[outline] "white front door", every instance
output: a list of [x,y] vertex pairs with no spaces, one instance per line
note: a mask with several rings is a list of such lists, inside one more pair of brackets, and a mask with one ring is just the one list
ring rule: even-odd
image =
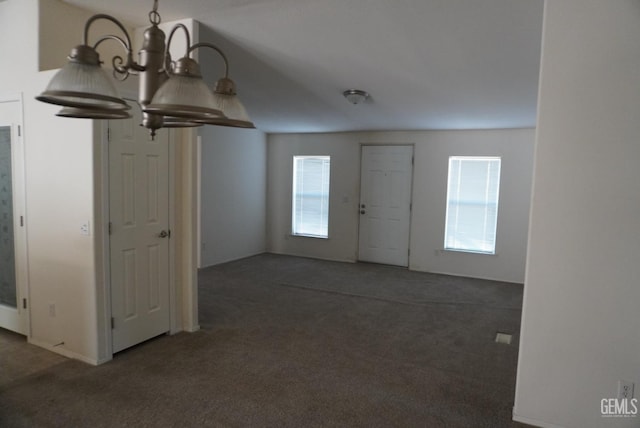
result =
[[139,109],[135,104],[132,109],[133,119],[109,121],[109,165],[110,261],[111,300],[113,323],[112,337],[114,353],[164,333],[170,331],[169,288],[169,163],[168,130],[159,130],[154,141],[150,137],[148,131],[139,125],[141,118]]
[[408,266],[413,156],[413,146],[366,146],[362,147],[361,168],[360,216],[359,231],[359,260],[390,265]]
[[0,98],[0,327],[26,335],[28,331],[26,283],[27,279],[24,184],[24,149],[22,140],[21,117],[21,102],[20,97]]

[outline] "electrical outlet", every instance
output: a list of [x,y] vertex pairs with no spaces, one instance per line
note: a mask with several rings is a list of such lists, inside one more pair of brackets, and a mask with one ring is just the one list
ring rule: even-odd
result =
[[634,382],[620,380],[619,382],[618,380],[618,399],[632,399],[634,396]]
[[56,317],[56,307],[55,303],[50,303],[49,306],[49,316],[52,317]]
[[88,222],[82,224],[80,228],[80,234],[85,236],[89,236],[90,234],[90,222],[86,221]]

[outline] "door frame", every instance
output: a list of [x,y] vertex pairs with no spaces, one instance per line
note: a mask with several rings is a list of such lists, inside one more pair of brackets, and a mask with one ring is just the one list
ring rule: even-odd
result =
[[[23,226],[14,229],[14,235],[19,237],[14,244],[16,272],[17,310],[19,314],[24,311],[25,335],[28,341],[31,337],[31,325],[30,314],[31,302],[29,288],[29,276],[27,218],[26,201],[27,197],[26,186],[26,158],[23,92],[14,93],[0,93],[0,103],[17,103],[19,131],[17,137],[17,151],[13,151],[14,147],[12,143],[12,168],[13,176],[20,179],[13,183],[12,195],[14,202],[14,213],[16,204],[23,220]],[[17,163],[19,171],[13,170]],[[23,306],[23,299],[26,299],[26,307]]]
[[360,165],[358,177],[358,203],[357,205],[358,219],[356,251],[357,256],[356,259],[360,263],[360,228],[361,216],[359,215],[361,200],[362,202],[362,172],[363,166],[362,164],[363,148],[370,146],[379,146],[392,147],[403,146],[412,148],[412,157],[411,180],[409,192],[410,192],[410,203],[409,222],[408,227],[409,229],[407,265],[407,269],[411,269],[411,252],[412,236],[413,214],[414,190],[415,164],[416,143],[360,143],[359,164]]
[[[104,302],[101,308],[102,315],[98,318],[99,328],[102,333],[102,339],[99,347],[103,350],[98,360],[98,364],[111,360],[113,356],[113,350],[111,320],[112,315],[111,292],[111,270],[109,226],[110,208],[109,198],[110,194],[109,177],[110,179],[108,121],[100,120],[98,127],[100,138],[95,139],[99,146],[96,150],[100,155],[95,164],[96,169],[100,171],[96,190],[101,196],[95,200],[101,205],[96,211],[96,216],[100,216],[100,219],[96,218],[95,224],[100,226],[101,239],[97,236],[96,246],[101,249],[100,262],[101,268],[97,273],[98,278],[102,280],[104,285],[99,293],[99,301]],[[178,231],[176,218],[177,214],[176,187],[176,166],[177,150],[179,140],[174,129],[167,129],[168,134],[169,200],[169,229],[173,232],[172,237],[169,241],[169,309],[170,327],[169,334],[174,334],[182,330],[182,324],[179,319],[181,299],[177,289],[176,280],[176,237]],[[125,92],[123,99],[134,104],[131,108],[139,108],[135,96],[131,93]]]

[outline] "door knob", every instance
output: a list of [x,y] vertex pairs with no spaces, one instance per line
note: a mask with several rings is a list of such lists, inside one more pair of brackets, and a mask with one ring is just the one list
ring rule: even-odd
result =
[[364,214],[363,215],[367,212],[365,210],[361,210],[360,213],[360,214]]
[[163,230],[159,233],[158,237],[163,238],[169,237],[170,233],[164,230]]

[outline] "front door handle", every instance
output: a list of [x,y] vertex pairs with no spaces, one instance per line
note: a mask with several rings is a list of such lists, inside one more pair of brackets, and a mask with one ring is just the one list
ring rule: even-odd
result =
[[164,231],[166,230],[162,230],[159,234],[158,237],[163,238],[169,237],[170,236],[170,232]]

